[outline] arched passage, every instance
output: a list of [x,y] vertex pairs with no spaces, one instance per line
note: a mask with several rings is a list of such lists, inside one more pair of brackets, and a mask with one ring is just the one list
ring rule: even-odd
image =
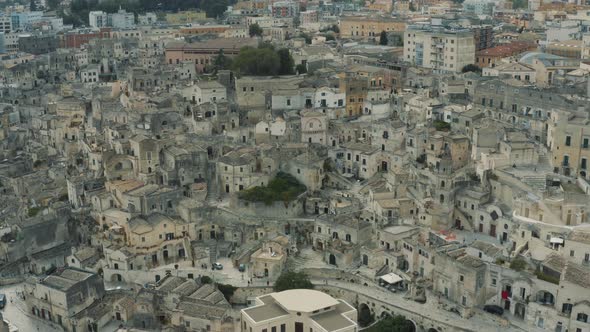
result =
[[368,326],[374,321],[374,317],[368,305],[364,303],[360,303],[358,310],[358,322],[360,327],[364,327]]
[[111,275],[111,282],[122,282],[124,280],[121,274],[116,273],[116,274]]

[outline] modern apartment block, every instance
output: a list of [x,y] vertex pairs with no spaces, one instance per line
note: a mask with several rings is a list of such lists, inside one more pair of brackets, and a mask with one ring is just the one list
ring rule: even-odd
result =
[[438,72],[460,72],[464,66],[474,63],[475,46],[473,32],[469,30],[452,30],[427,26],[420,26],[416,25],[407,27],[404,38],[404,60],[420,67],[430,68]]
[[297,289],[273,293],[258,297],[255,306],[241,310],[241,332],[302,332],[306,331],[321,332],[330,332],[334,331],[345,332],[352,332],[358,330],[356,309],[346,302],[332,297],[320,291],[303,289]]

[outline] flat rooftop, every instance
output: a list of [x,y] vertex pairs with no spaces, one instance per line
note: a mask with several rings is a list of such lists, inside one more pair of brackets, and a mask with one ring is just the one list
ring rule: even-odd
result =
[[303,312],[311,312],[329,307],[338,305],[340,302],[329,295],[320,291],[305,289],[294,289],[270,294],[281,306],[290,311]]
[[288,312],[278,305],[272,296],[269,295],[259,298],[265,304],[243,310],[243,312],[256,322],[260,322],[282,316],[288,315]]
[[344,316],[340,313],[336,311],[328,311],[311,317],[312,319],[327,331],[336,331],[353,326],[357,325],[349,319]]

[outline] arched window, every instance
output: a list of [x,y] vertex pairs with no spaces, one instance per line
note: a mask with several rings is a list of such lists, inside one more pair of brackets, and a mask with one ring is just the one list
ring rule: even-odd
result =
[[348,242],[351,242],[351,235],[350,234],[346,234],[345,236],[345,240]]

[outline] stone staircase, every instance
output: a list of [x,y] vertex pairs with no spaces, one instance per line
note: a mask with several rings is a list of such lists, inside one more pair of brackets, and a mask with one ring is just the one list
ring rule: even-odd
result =
[[218,255],[217,250],[217,241],[213,241],[209,248],[210,256],[209,254],[210,259],[210,263],[212,264],[216,262],[217,262]]
[[525,176],[522,178],[522,182],[534,189],[540,191],[545,191],[546,189],[546,177],[545,173],[539,173],[541,174],[529,175]]

